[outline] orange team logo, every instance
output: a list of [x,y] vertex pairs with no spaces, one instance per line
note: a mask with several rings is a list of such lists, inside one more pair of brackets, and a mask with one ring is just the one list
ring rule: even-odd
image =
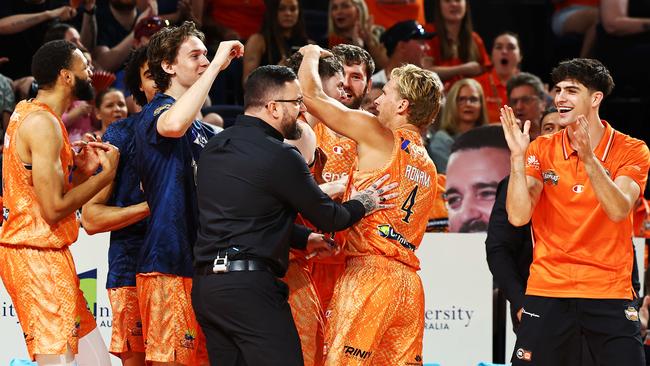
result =
[[196,335],[196,331],[192,330],[187,330],[185,333],[184,337],[181,341],[181,346],[185,348],[194,349],[194,342]]

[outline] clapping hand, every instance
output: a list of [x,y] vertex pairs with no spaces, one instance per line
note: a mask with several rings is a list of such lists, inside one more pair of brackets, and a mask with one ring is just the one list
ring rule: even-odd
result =
[[506,105],[501,108],[501,116],[500,118],[505,137],[512,156],[522,156],[525,154],[530,142],[530,137],[529,132],[531,124],[529,120],[525,121],[522,132],[520,129],[518,121],[511,107]]

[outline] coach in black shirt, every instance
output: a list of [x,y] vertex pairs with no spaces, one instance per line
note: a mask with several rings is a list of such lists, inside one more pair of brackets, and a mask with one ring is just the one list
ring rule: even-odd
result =
[[351,226],[369,212],[380,207],[380,196],[389,186],[362,192],[343,204],[336,203],[319,189],[298,150],[282,142],[284,138],[295,139],[299,133],[295,120],[305,109],[299,84],[293,71],[283,66],[263,66],[252,72],[245,85],[244,105],[245,114],[238,117],[235,125],[212,138],[201,153],[197,176],[199,213],[198,238],[194,248],[195,266],[192,299],[197,318],[206,336],[211,364],[220,366],[237,365],[303,365],[300,343],[287,300],[288,288],[280,279],[287,271],[289,247],[315,252],[332,250],[322,236],[294,223],[298,211],[323,232],[339,231]]

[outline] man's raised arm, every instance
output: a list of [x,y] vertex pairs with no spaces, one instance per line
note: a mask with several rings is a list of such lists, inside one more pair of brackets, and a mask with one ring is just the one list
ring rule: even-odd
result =
[[318,64],[320,56],[333,56],[328,51],[322,50],[319,46],[313,45],[301,47],[300,51],[304,56],[298,73],[299,81],[304,95],[305,103],[309,113],[313,115],[332,130],[353,140],[360,144],[366,144],[371,146],[379,144],[383,145],[387,138],[392,139],[392,133],[386,128],[382,126],[375,116],[364,111],[350,109],[334,99],[327,96],[323,90],[318,71]]

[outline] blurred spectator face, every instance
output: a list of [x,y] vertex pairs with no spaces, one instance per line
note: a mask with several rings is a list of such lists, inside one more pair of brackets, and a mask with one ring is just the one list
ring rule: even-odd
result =
[[440,0],[441,13],[444,20],[450,22],[460,22],[464,17],[466,13],[466,0]]
[[78,31],[74,28],[70,27],[66,32],[64,36],[64,39],[74,44],[79,48],[81,49],[85,48],[82,44],[80,40],[80,35]]
[[498,183],[508,174],[510,167],[510,155],[508,150],[491,147],[486,148],[459,150],[450,155],[447,170],[447,177],[445,198],[448,206],[449,232],[481,232],[487,230],[490,215],[495,200]]
[[421,66],[423,57],[426,55],[430,48],[426,40],[422,39],[411,39],[409,40],[400,42],[403,52],[403,59],[408,63],[413,64],[417,66]]
[[363,100],[363,104],[361,105],[361,109],[365,110],[371,113],[376,116],[378,115],[378,111],[376,106],[374,102],[382,93],[382,92],[381,88],[375,88],[373,87],[367,94],[365,98]]
[[121,91],[115,90],[106,93],[103,95],[102,100],[96,114],[97,119],[103,122],[103,124],[108,125],[120,119],[126,118],[128,112],[124,95]]
[[140,68],[140,89],[145,95],[147,101],[151,101],[156,94],[157,90],[155,86],[155,81],[151,77],[151,75],[149,71],[149,67],[146,61]]
[[343,87],[344,83],[344,78],[342,73],[337,73],[328,79],[322,80],[323,86],[323,90],[325,94],[341,102],[343,102],[346,98],[346,94]]
[[118,10],[125,10],[123,11],[135,9],[136,5],[136,1],[134,0],[110,0],[110,5],[114,8]]
[[562,129],[559,123],[559,113],[553,112],[554,113],[549,113],[545,115],[541,122],[541,135],[547,135],[552,134]]
[[555,97],[554,99],[555,105],[559,113],[559,117],[558,121],[561,126],[565,127],[577,121],[577,116],[582,115],[589,116],[592,106],[592,93],[582,84],[573,80],[565,80],[556,84],[555,88]]
[[333,0],[331,4],[331,13],[330,15],[334,24],[337,29],[345,30],[350,29],[354,27],[359,18],[358,9],[354,5],[351,0]]
[[368,81],[366,72],[366,68],[364,64],[358,64],[346,65],[344,62],[343,66],[344,70],[344,90],[346,94],[346,98],[341,102],[349,108],[355,109],[359,108],[368,90]]
[[512,89],[512,90],[509,96],[509,105],[513,108],[515,115],[522,123],[529,119],[534,124],[538,124],[540,118],[545,108],[544,106],[544,102],[536,93],[534,88],[529,85],[521,85]]
[[518,41],[514,36],[507,34],[502,34],[495,39],[491,57],[492,57],[492,62],[498,74],[512,74],[521,61],[521,56]]
[[174,75],[179,83],[183,86],[187,88],[194,84],[209,65],[209,62],[206,56],[207,50],[205,46],[201,40],[194,36],[191,36],[184,41],[179,48],[177,56],[174,64],[169,66],[172,70]]
[[294,27],[297,23],[299,15],[299,7],[298,0],[281,0],[278,9],[278,25],[283,29],[290,29]]
[[460,90],[456,102],[458,110],[458,124],[475,124],[480,117],[481,109],[481,95],[477,89],[470,85],[465,85]]

